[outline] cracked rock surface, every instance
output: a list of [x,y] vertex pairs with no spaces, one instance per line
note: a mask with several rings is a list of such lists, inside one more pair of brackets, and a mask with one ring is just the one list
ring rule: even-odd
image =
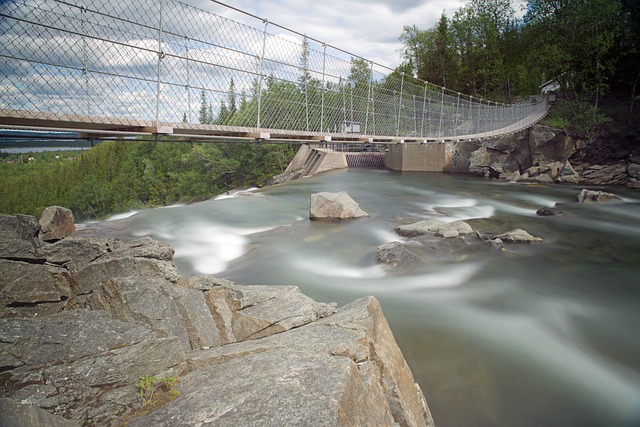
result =
[[416,426],[433,425],[429,411],[375,298],[362,298],[337,310],[335,303],[320,303],[302,294],[296,286],[244,286],[210,276],[182,277],[173,262],[173,247],[146,237],[126,243],[113,239],[84,239],[69,237],[50,243],[39,239],[40,227],[32,216],[0,216],[0,380],[3,390],[0,406],[11,410],[13,425],[36,420],[42,425],[119,426],[141,403],[135,383],[144,375],[177,376],[179,397],[151,413],[133,420],[131,425],[274,425],[349,426],[381,425]]
[[280,425],[347,426],[418,426],[433,425],[427,406],[395,341],[377,300],[367,296],[342,307],[334,314],[285,333],[271,335],[262,339],[231,344],[196,353],[186,358],[190,371],[181,381],[181,397],[152,413],[133,421],[132,426],[208,425],[223,426],[251,425],[256,426]]

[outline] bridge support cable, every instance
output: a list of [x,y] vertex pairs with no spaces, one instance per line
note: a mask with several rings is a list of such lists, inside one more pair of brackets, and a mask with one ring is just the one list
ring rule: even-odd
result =
[[253,137],[259,141],[288,140],[419,143],[504,134],[528,127],[544,116],[547,106],[546,99],[533,98],[521,104],[499,104],[468,96],[404,75],[382,65],[277,24],[215,1],[198,8],[177,0],[134,0],[127,2],[92,0],[16,0],[0,3],[0,58],[4,65],[0,70],[0,126],[29,129],[80,129],[92,137],[124,134],[189,135],[206,140]]

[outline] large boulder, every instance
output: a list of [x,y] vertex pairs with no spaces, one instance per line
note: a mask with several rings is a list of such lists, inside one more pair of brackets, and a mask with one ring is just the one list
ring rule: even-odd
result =
[[[579,150],[585,147],[585,142],[571,137],[561,130],[541,125],[535,125],[531,129],[512,134],[480,141],[478,148],[469,155],[469,172],[476,174],[493,177],[500,177],[504,179],[515,180],[515,172],[523,173],[533,165],[544,165],[554,162],[564,162]],[[549,173],[539,172],[534,175],[541,175],[539,179],[549,183],[557,178]],[[533,178],[534,174],[528,173],[523,179]]]
[[580,139],[576,139],[566,134],[563,130],[542,125],[536,125],[529,129],[529,150],[531,150],[531,160],[532,164],[544,164],[556,161],[565,162],[579,150],[586,146],[586,142]]
[[345,191],[336,193],[323,192],[312,194],[310,198],[310,219],[350,219],[370,216],[365,212],[359,206]]
[[513,156],[511,152],[507,150],[498,150],[490,147],[482,146],[471,154],[469,161],[469,171],[475,174],[494,177],[498,177],[502,174],[519,170],[520,164],[517,158]]
[[335,314],[290,331],[253,341],[231,344],[197,353],[188,361],[191,372],[180,380],[180,397],[155,411],[133,421],[130,426],[147,426],[198,425],[204,423],[223,427],[243,425],[262,426],[296,426],[303,425],[326,426],[432,426],[433,422],[424,398],[409,369],[375,298],[369,297],[358,300],[339,309]]
[[45,241],[56,241],[72,235],[75,233],[75,221],[72,211],[66,208],[58,206],[50,206],[45,209],[42,214],[39,221],[41,228],[41,238]]

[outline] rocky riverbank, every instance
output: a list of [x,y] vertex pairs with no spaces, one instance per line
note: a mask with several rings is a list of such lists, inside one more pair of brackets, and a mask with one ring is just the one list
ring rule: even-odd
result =
[[48,236],[44,241],[43,225],[28,215],[0,216],[0,377],[4,391],[0,403],[4,420],[11,425],[61,426],[82,425],[214,425],[218,426],[259,425],[368,426],[372,425],[433,426],[428,406],[407,365],[375,297],[362,298],[337,309],[336,304],[316,302],[290,286],[243,286],[209,276],[182,277],[173,262],[173,248],[148,237],[126,243],[115,239],[75,238],[63,209],[57,209],[46,223]]
[[453,155],[461,165],[468,158],[469,172],[480,175],[514,181],[530,181],[543,183],[564,182],[598,185],[624,186],[634,189],[640,189],[640,153],[634,151],[625,144],[610,141],[606,143],[599,139],[574,138],[562,130],[542,125],[535,125],[530,129],[510,135],[479,141],[458,143]]

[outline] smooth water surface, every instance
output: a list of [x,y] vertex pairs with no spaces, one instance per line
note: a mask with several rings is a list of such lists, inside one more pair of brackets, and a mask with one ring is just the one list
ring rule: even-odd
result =
[[[426,397],[438,427],[501,426],[505,427],[640,426],[640,194],[618,189],[608,189],[624,198],[622,202],[599,204],[572,203],[582,187],[506,183],[463,176],[353,169],[243,194],[224,197],[196,204],[129,213],[91,227],[93,233],[129,239],[146,235],[172,244],[176,250],[175,260],[183,275],[211,274],[245,284],[294,284],[315,300],[344,304],[360,296],[373,295],[379,299],[395,336]],[[446,221],[467,219],[477,227],[520,228],[545,239],[543,244],[509,246],[506,254],[482,245],[452,245],[436,240],[425,243],[406,243],[428,258],[423,268],[407,273],[394,272],[376,262],[375,247],[393,240],[409,242],[392,231],[396,225],[434,217]],[[336,192],[345,190],[371,217],[343,222],[312,222],[308,220],[309,194],[322,191]],[[535,214],[537,208],[554,206],[559,201],[567,215],[543,218]],[[471,244],[476,237],[465,238]]]

